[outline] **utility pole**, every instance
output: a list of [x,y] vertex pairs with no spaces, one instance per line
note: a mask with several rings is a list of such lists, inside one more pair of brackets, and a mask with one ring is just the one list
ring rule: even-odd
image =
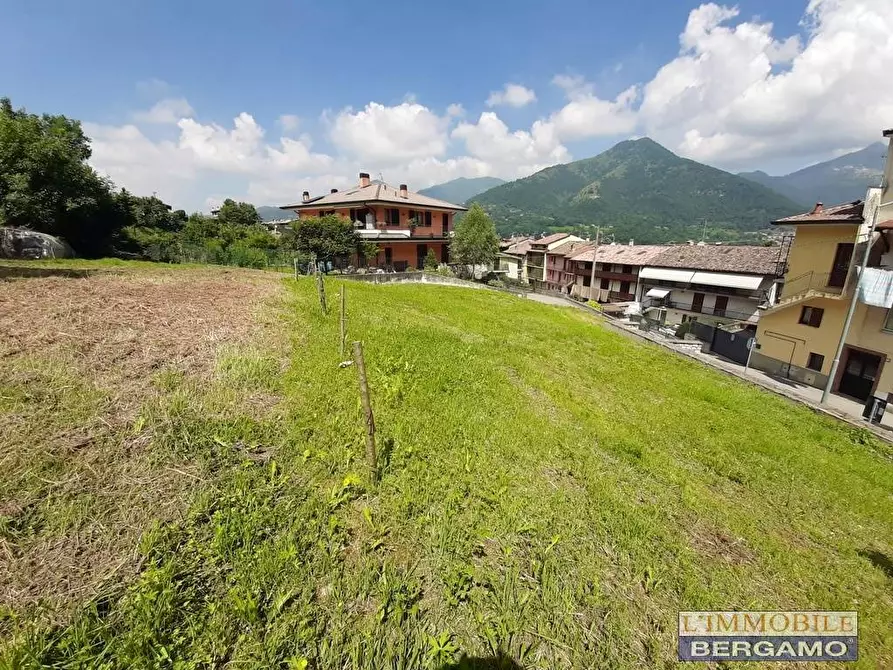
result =
[[595,242],[595,246],[593,252],[593,257],[591,273],[591,279],[590,286],[589,299],[592,300],[593,292],[595,289],[595,283],[596,261],[597,254],[599,245],[600,231],[600,226],[597,227]]

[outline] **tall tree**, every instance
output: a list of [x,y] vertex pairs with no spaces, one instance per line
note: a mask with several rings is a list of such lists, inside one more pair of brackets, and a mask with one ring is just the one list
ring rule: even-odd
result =
[[122,225],[111,191],[111,183],[99,176],[86,162],[91,156],[89,140],[84,134],[79,122],[60,115],[33,115],[23,109],[15,110],[7,97],[0,100],[0,224],[19,226],[63,237],[79,252],[86,255],[96,255],[104,252],[112,231]]
[[499,239],[496,233],[494,223],[480,205],[474,203],[469,210],[456,225],[453,237],[450,244],[450,254],[453,261],[460,264],[472,266],[492,264],[499,249]]
[[291,222],[291,230],[286,243],[297,253],[310,257],[314,257],[319,261],[328,261],[357,254],[367,257],[375,257],[379,251],[377,245],[364,241],[357,233],[352,222],[347,217],[330,214],[322,217],[299,218]]
[[236,202],[231,199],[226,199],[217,212],[217,218],[220,223],[226,225],[233,225],[250,226],[260,224],[262,220],[253,204],[245,202]]

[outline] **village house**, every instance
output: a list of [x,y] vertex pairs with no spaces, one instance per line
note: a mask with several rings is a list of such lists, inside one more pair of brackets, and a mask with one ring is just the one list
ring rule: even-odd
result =
[[[883,132],[890,144],[881,188],[869,188],[865,200],[826,207],[818,202],[811,211],[772,222],[777,225],[793,226],[796,231],[791,248],[784,288],[778,303],[763,314],[757,330],[758,351],[754,351],[752,364],[760,369],[823,389],[831,379],[831,392],[864,401],[871,396],[881,396],[893,402],[893,365],[889,365],[893,351],[893,153],[893,129]],[[851,306],[853,311],[835,374],[831,377],[833,362],[844,333],[846,318]],[[868,255],[865,271],[859,275],[867,247]]]
[[501,245],[501,249],[497,255],[497,269],[505,273],[506,278],[526,283],[528,282],[528,278],[526,258],[531,246],[532,238],[514,238],[506,244]]
[[[577,249],[567,259],[574,277],[571,295],[603,303],[637,301],[641,298],[638,275],[640,270],[667,247],[654,245],[631,245],[609,244],[596,247],[591,245]],[[596,266],[593,273],[593,260]]]
[[547,277],[546,270],[549,253],[554,249],[569,242],[580,242],[582,238],[566,233],[556,233],[541,238],[532,240],[529,249],[526,254],[526,261],[528,281],[545,287]]
[[576,263],[570,260],[571,257],[592,247],[592,243],[588,240],[570,239],[562,241],[559,245],[553,247],[546,255],[546,273],[545,278],[546,288],[569,294],[575,283]]
[[454,215],[461,211],[467,211],[464,207],[409,191],[405,183],[396,188],[380,181],[372,181],[368,173],[360,173],[358,186],[342,191],[333,188],[329,194],[313,197],[305,190],[301,202],[282,206],[282,210],[293,210],[301,218],[337,214],[347,217],[352,221],[361,238],[377,244],[379,252],[376,258],[352,258],[351,263],[361,267],[372,266],[395,271],[404,271],[409,267],[422,268],[429,250],[433,251],[439,262],[448,262],[450,232],[454,229]]
[[662,323],[677,324],[692,320],[714,324],[737,322],[756,324],[760,318],[762,310],[775,304],[779,285],[785,270],[786,250],[784,246],[774,247],[708,245],[679,245],[666,247],[652,258],[638,273],[640,297],[645,315]]

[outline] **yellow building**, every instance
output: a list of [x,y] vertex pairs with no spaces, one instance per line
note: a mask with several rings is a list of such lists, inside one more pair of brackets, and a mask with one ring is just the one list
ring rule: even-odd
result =
[[[873,215],[881,199],[881,189],[870,189],[866,200],[825,208],[819,202],[812,211],[773,222],[796,227],[780,301],[761,315],[757,332],[758,350],[754,352],[752,363],[755,367],[817,387],[824,387],[828,379],[849,306],[858,283],[858,269],[862,261]],[[889,308],[870,305],[858,300],[832,388],[833,392],[860,400],[876,395],[893,398],[893,315]],[[868,268],[886,268],[893,277],[893,221],[880,221],[872,236]]]

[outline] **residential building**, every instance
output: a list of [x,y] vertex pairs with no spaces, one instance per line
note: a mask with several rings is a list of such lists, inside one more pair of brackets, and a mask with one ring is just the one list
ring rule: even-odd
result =
[[531,246],[532,238],[517,238],[512,240],[510,244],[505,245],[497,255],[497,269],[506,273],[506,277],[517,281],[528,282],[527,261],[527,255]]
[[[893,208],[877,206],[893,199],[889,184],[891,161],[888,153],[885,189],[869,189],[866,200],[827,207],[818,202],[811,211],[773,222],[777,225],[794,226],[796,233],[792,244],[784,288],[779,303],[764,313],[757,329],[758,351],[754,351],[752,364],[760,369],[821,388],[826,386],[854,291],[859,294],[831,391],[862,401],[873,395],[881,395],[893,401],[893,365],[887,365],[893,355],[893,314],[888,303],[892,298],[878,300],[859,283],[858,271],[865,253],[865,245],[870,244],[866,279],[882,288],[893,283]],[[876,208],[878,222],[870,241],[868,235]]]
[[[640,295],[638,274],[641,269],[668,247],[655,245],[631,245],[609,244],[596,247],[592,244],[577,250],[567,259],[572,269],[574,281],[571,291],[572,295],[601,302],[625,302],[637,300]],[[595,268],[593,273],[593,261],[595,261]],[[593,279],[596,285],[592,289]]]
[[576,263],[569,258],[593,247],[589,240],[565,240],[550,250],[546,256],[546,267],[545,282],[548,289],[560,291],[564,293],[570,293],[575,283],[575,277]]
[[696,244],[664,247],[638,274],[640,297],[646,315],[665,323],[676,324],[691,320],[714,323],[742,322],[756,325],[763,309],[775,304],[779,284],[785,268],[786,247],[729,246]]
[[280,207],[296,212],[300,218],[336,214],[348,217],[354,224],[361,238],[378,244],[379,252],[375,259],[354,258],[350,261],[359,266],[375,266],[389,270],[402,271],[409,267],[422,268],[429,250],[433,250],[437,259],[442,262],[448,262],[449,237],[454,227],[454,214],[467,209],[461,206],[412,192],[403,184],[396,188],[380,181],[372,181],[368,173],[359,173],[359,185],[344,191],[333,190],[322,196],[313,197],[305,190],[301,202]]
[[546,286],[546,274],[547,258],[551,250],[569,242],[582,241],[579,237],[565,233],[556,233],[538,239],[532,240],[529,249],[526,254],[527,273],[529,282]]

